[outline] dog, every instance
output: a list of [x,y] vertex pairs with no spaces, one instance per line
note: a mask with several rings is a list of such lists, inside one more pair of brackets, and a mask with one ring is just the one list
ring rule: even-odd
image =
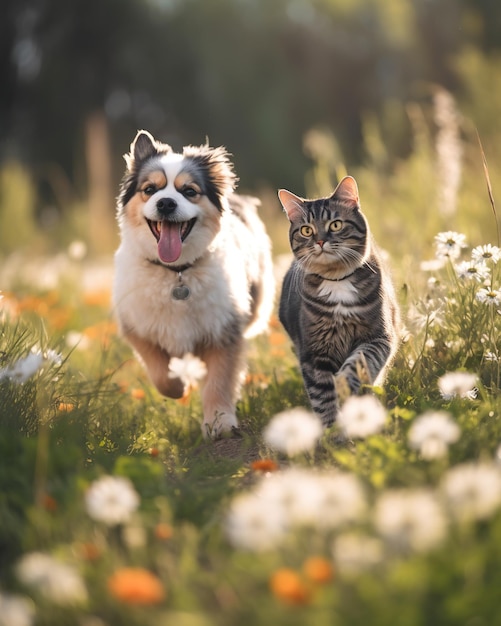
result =
[[139,131],[125,157],[126,167],[117,202],[120,244],[115,254],[115,273],[113,287],[113,304],[121,334],[132,347],[159,393],[171,398],[181,398],[185,391],[183,381],[168,371],[171,358],[194,354],[206,364],[206,374],[200,385],[203,409],[203,434],[214,439],[238,432],[236,405],[246,369],[245,340],[266,330],[274,301],[274,283],[270,240],[257,211],[258,199],[234,194],[237,178],[225,147],[185,146],[180,154],[145,131]]

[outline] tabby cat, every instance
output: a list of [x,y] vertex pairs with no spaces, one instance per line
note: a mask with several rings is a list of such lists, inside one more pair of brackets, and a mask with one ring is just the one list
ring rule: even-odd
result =
[[289,239],[294,259],[284,279],[281,296],[279,314],[280,320],[294,343],[307,393],[313,409],[327,427],[335,421],[341,395],[358,394],[363,384],[381,384],[398,344],[399,313],[393,286],[371,235],[367,221],[360,208],[357,184],[352,177],[347,176],[339,184],[330,198],[303,200],[287,190],[279,190],[279,198],[290,221]]

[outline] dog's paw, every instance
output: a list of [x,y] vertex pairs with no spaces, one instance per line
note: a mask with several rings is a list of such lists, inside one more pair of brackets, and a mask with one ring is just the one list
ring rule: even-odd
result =
[[217,412],[214,419],[211,424],[207,421],[204,421],[203,426],[203,434],[206,439],[211,439],[215,440],[223,438],[229,438],[241,435],[238,426],[238,420],[234,414],[222,412]]

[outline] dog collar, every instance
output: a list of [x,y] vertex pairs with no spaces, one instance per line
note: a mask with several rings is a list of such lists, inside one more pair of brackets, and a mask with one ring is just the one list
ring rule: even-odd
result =
[[182,273],[193,266],[193,263],[181,265],[180,266],[166,265],[161,262],[157,259],[146,259],[152,264],[160,266],[177,274],[178,276],[178,284],[172,288],[171,295],[174,300],[181,301],[187,300],[191,294],[190,288],[184,283]]
[[157,259],[146,259],[152,264],[157,265],[163,267],[163,268],[174,272],[179,274],[180,273],[185,271],[193,266],[193,264],[185,264],[180,266],[166,265]]

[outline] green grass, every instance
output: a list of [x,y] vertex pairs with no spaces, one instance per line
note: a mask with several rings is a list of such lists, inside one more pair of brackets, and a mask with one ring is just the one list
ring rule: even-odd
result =
[[[487,513],[459,520],[444,495],[443,481],[452,468],[479,461],[498,473],[497,449],[501,441],[501,412],[499,356],[500,306],[489,306],[475,298],[481,284],[458,279],[451,263],[432,273],[420,269],[420,262],[434,257],[433,239],[439,230],[461,230],[468,238],[465,259],[475,245],[493,243],[493,218],[483,179],[470,169],[464,170],[457,212],[447,221],[424,202],[422,181],[430,179],[433,166],[425,144],[387,181],[370,166],[356,173],[364,206],[377,239],[389,252],[408,330],[384,389],[376,390],[388,413],[384,431],[361,440],[341,442],[336,430],[326,433],[315,451],[290,460],[266,447],[261,430],[276,413],[307,403],[296,361],[285,334],[276,320],[268,336],[259,338],[249,346],[249,375],[238,407],[243,438],[209,443],[201,437],[201,404],[196,390],[183,403],[164,399],[154,391],[125,343],[116,335],[105,294],[85,292],[77,287],[86,266],[70,266],[57,288],[46,291],[18,280],[0,301],[0,368],[8,368],[33,351],[47,355],[42,367],[22,383],[0,376],[0,594],[18,594],[30,601],[37,625],[132,626],[174,623],[189,626],[252,624],[434,625],[498,624],[501,550],[501,497],[496,497]],[[261,482],[285,473],[293,464],[308,473],[316,468],[346,472],[357,477],[366,493],[366,515],[346,528],[315,529],[295,528],[270,551],[246,551],[228,542],[224,521],[235,497],[254,492]],[[395,489],[410,491],[425,488],[436,497],[447,521],[447,532],[431,548],[400,547],[381,535],[375,522],[377,505],[383,495]],[[23,584],[16,572],[21,557],[39,551],[73,567],[85,585],[86,597],[80,601],[57,603],[39,587]],[[110,527],[89,517],[85,502],[86,491],[98,478],[107,475],[128,477],[140,498],[140,506],[126,524]],[[409,428],[423,412],[447,410],[462,430],[443,458],[427,460],[408,444]],[[125,567],[143,567],[157,576],[166,595],[160,602],[139,606],[113,596],[108,587],[110,576]],[[382,557],[353,573],[332,547],[349,532],[376,542]],[[478,392],[475,398],[443,398],[436,383],[443,374],[460,370],[476,373]],[[306,559],[318,555],[333,565],[334,579],[320,585],[309,581],[302,570]],[[284,567],[296,573],[302,593],[285,598],[270,588],[270,578]],[[274,459],[281,469],[264,480],[251,466],[256,459]],[[499,287],[500,268],[492,263],[491,288]]]

